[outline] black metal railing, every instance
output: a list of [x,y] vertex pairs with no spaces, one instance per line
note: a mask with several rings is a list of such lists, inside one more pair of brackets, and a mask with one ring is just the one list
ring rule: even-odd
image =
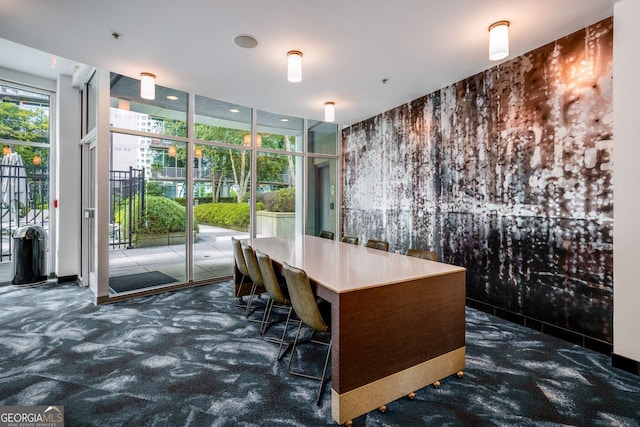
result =
[[110,193],[111,197],[110,206],[109,243],[112,248],[132,248],[133,234],[138,227],[141,226],[144,219],[145,203],[145,173],[144,168],[140,169],[130,167],[128,171],[110,171]]
[[0,229],[0,262],[11,261],[13,242],[12,237],[13,233],[17,228],[27,225],[38,225],[48,231],[49,219],[49,175],[46,167],[16,164],[4,164],[0,165],[0,216],[1,220]]

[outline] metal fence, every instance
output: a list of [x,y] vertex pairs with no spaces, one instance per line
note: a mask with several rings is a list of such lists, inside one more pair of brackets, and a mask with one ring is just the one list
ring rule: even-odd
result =
[[17,228],[27,225],[37,225],[49,230],[49,176],[47,168],[36,166],[27,166],[15,164],[1,164],[0,169],[0,189],[1,193],[0,206],[1,223],[0,228],[0,262],[11,261],[13,245],[13,233]]
[[138,227],[141,226],[144,219],[143,215],[145,210],[145,173],[144,168],[138,169],[130,167],[128,171],[110,171],[110,206],[109,243],[112,248],[133,248],[132,244],[133,234]]

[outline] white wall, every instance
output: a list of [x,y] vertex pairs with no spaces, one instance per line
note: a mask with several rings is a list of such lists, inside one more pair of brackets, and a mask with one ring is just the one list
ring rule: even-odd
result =
[[58,109],[57,113],[57,146],[55,168],[56,172],[55,181],[55,186],[52,186],[53,198],[58,200],[58,207],[55,211],[55,240],[52,244],[55,252],[54,271],[58,277],[77,276],[79,271],[80,231],[80,153],[79,147],[80,133],[80,106],[78,90],[72,87],[72,78],[68,76],[59,76],[56,92]]
[[636,0],[622,0],[614,5],[614,66],[613,70],[614,152],[614,310],[613,353],[640,362],[640,273],[638,269],[640,250],[640,168],[640,129],[638,117],[638,105],[640,101],[640,55],[638,55],[638,40],[640,40],[640,3]]

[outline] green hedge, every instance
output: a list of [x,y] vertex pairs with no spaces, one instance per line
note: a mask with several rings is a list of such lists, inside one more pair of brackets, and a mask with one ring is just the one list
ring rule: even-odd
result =
[[[209,196],[205,197],[195,197],[194,200],[198,206],[200,204],[212,203],[212,198]],[[219,203],[237,203],[237,197],[219,197]],[[183,206],[186,206],[186,199],[183,197],[177,197],[172,200]]]
[[[205,203],[194,206],[194,215],[199,223],[214,225],[224,227],[229,227],[239,229],[247,229],[250,223],[250,207],[248,203]],[[263,210],[264,206],[260,201],[256,205],[257,210]]]
[[[186,209],[174,201],[163,196],[147,196],[145,202],[145,210],[141,224],[136,227],[133,231],[137,233],[150,234],[164,234],[172,232],[184,232],[186,221]],[[115,214],[115,221],[119,223],[123,226],[123,231],[127,233],[126,227],[128,215],[128,201],[124,201]],[[136,195],[133,202],[133,209],[137,210],[139,199]],[[194,230],[198,231],[197,219],[194,225]]]
[[263,193],[260,198],[264,201],[265,210],[273,212],[295,212],[295,187],[289,187],[266,193]]

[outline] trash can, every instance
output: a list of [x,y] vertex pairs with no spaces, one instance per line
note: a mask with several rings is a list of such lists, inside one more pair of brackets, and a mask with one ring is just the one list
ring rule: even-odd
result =
[[46,232],[42,227],[33,225],[27,225],[16,229],[13,233],[12,274],[12,284],[17,285],[37,283],[42,282],[46,280],[45,256],[46,252]]

